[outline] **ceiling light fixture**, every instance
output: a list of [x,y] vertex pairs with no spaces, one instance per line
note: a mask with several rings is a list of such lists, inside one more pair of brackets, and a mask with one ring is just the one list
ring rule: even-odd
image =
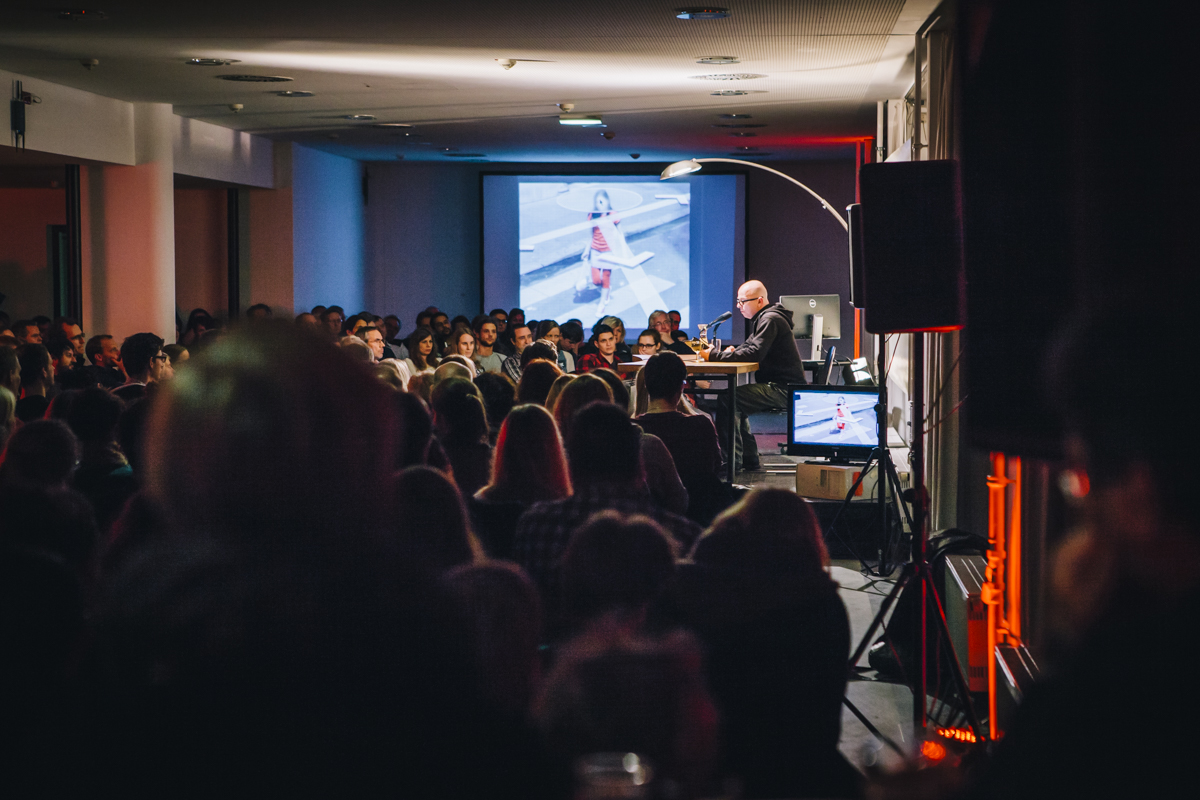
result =
[[699,80],[722,81],[728,81],[749,80],[768,77],[764,75],[749,73],[718,73],[716,74],[711,74],[690,76],[691,79]]
[[756,137],[758,134],[755,132],[738,131],[729,133],[730,136],[735,137]]
[[715,128],[732,129],[759,128],[766,127],[766,124],[760,123],[716,123],[711,126]]
[[375,123],[372,127],[383,128],[397,128],[404,129],[413,128],[414,126],[409,123],[387,122],[380,123]]
[[709,96],[723,97],[744,96],[750,94],[750,92],[745,90],[723,90],[721,91],[711,92]]
[[377,119],[374,115],[364,114],[351,114],[349,115],[342,115],[341,118],[352,121],[360,122],[373,121]]
[[753,115],[747,114],[728,113],[717,115],[722,119],[738,120],[751,119]]
[[287,98],[305,98],[314,96],[314,92],[299,90],[284,90],[284,91],[271,92],[277,96]]
[[294,78],[279,76],[268,76],[241,74],[228,74],[224,75],[214,76],[218,79],[234,82],[260,82],[264,83],[291,82]]
[[576,114],[563,114],[559,116],[559,121],[561,125],[579,126],[600,126],[604,124],[602,118],[594,115]]
[[741,63],[737,57],[733,56],[708,56],[698,58],[695,63],[707,65],[729,65]]
[[[844,229],[848,230],[848,223],[826,200],[807,186],[791,176],[758,163],[736,159],[722,158],[699,158],[676,162],[667,166],[660,175],[660,180],[665,180],[693,173],[701,169],[703,163],[714,162],[729,163],[752,166],[772,173],[800,187],[821,203],[822,207],[835,217]],[[771,153],[756,153],[755,156],[767,156]]]
[[236,59],[212,58],[190,58],[185,61],[184,64],[195,66],[206,66],[213,67],[228,66],[235,63],[240,63],[240,60]]
[[675,17],[682,20],[713,19],[721,19],[729,17],[731,13],[727,8],[715,7],[686,7],[684,8],[675,9]]

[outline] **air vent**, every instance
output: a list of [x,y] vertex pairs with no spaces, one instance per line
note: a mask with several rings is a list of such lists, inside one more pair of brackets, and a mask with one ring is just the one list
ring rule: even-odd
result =
[[695,63],[706,65],[730,65],[740,63],[740,60],[734,56],[708,56],[698,58]]
[[724,90],[710,93],[711,96],[723,97],[744,96],[750,94],[750,92],[745,90]]
[[231,65],[235,63],[240,63],[240,60],[236,59],[208,58],[192,58],[185,61],[185,64],[195,66],[218,67]]
[[266,83],[291,82],[294,79],[289,77],[275,76],[247,75],[242,74],[232,74],[226,75],[215,76],[219,79],[233,82]]
[[730,81],[749,80],[763,78],[768,76],[759,74],[749,73],[717,73],[713,74],[690,76],[690,79],[716,81]]
[[286,90],[273,92],[276,96],[287,98],[302,98],[313,97],[314,93],[310,91],[294,90]]

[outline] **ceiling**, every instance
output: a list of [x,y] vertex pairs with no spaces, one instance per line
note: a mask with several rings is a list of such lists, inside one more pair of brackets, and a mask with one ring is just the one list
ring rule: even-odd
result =
[[[209,0],[195,4],[115,0],[81,8],[105,12],[105,19],[59,20],[60,2],[14,0],[0,7],[0,68],[119,99],[171,103],[177,114],[367,160],[455,161],[476,153],[494,161],[628,161],[634,152],[651,162],[693,156],[723,156],[750,146],[770,159],[828,157],[875,133],[875,101],[903,95],[911,83],[913,34],[938,4],[933,0],[723,0],[729,18],[680,20],[674,14],[687,0],[610,0],[604,3],[569,3],[558,0],[444,0],[422,3],[375,0],[239,0]],[[573,103],[575,113],[601,114],[605,128],[578,128],[559,125],[557,103]],[[290,77],[287,83],[239,83],[218,79],[229,74]],[[218,67],[187,65],[193,57],[235,59],[240,63]],[[698,58],[733,55],[737,65],[704,65]],[[734,73],[760,77],[713,81],[700,76]],[[279,98],[279,90],[312,91],[312,97]],[[382,122],[412,123],[411,130],[373,127]],[[374,115],[374,122],[342,119],[349,114]],[[496,59],[526,59],[505,70]],[[749,120],[722,120],[721,114],[749,114]],[[80,64],[87,58],[99,61],[91,70]],[[713,127],[753,123],[757,128]],[[713,96],[729,89],[746,95]]]

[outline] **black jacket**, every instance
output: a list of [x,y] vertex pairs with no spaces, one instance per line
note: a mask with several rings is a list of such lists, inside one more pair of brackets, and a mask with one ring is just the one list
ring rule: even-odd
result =
[[730,353],[712,353],[711,360],[756,362],[761,365],[755,375],[755,382],[760,383],[787,384],[807,384],[801,358],[793,337],[792,312],[777,303],[765,306],[751,320],[751,333],[743,344],[736,346]]

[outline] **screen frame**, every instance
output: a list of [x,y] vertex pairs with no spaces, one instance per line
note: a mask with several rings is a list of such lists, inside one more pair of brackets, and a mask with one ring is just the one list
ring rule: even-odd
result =
[[795,397],[797,392],[829,394],[849,394],[868,395],[879,398],[879,387],[834,385],[790,384],[785,387],[788,393],[787,410],[786,452],[788,456],[810,457],[823,457],[834,461],[851,463],[858,462],[865,462],[879,444],[863,445],[834,445],[811,443],[798,443],[794,441],[795,419]]

